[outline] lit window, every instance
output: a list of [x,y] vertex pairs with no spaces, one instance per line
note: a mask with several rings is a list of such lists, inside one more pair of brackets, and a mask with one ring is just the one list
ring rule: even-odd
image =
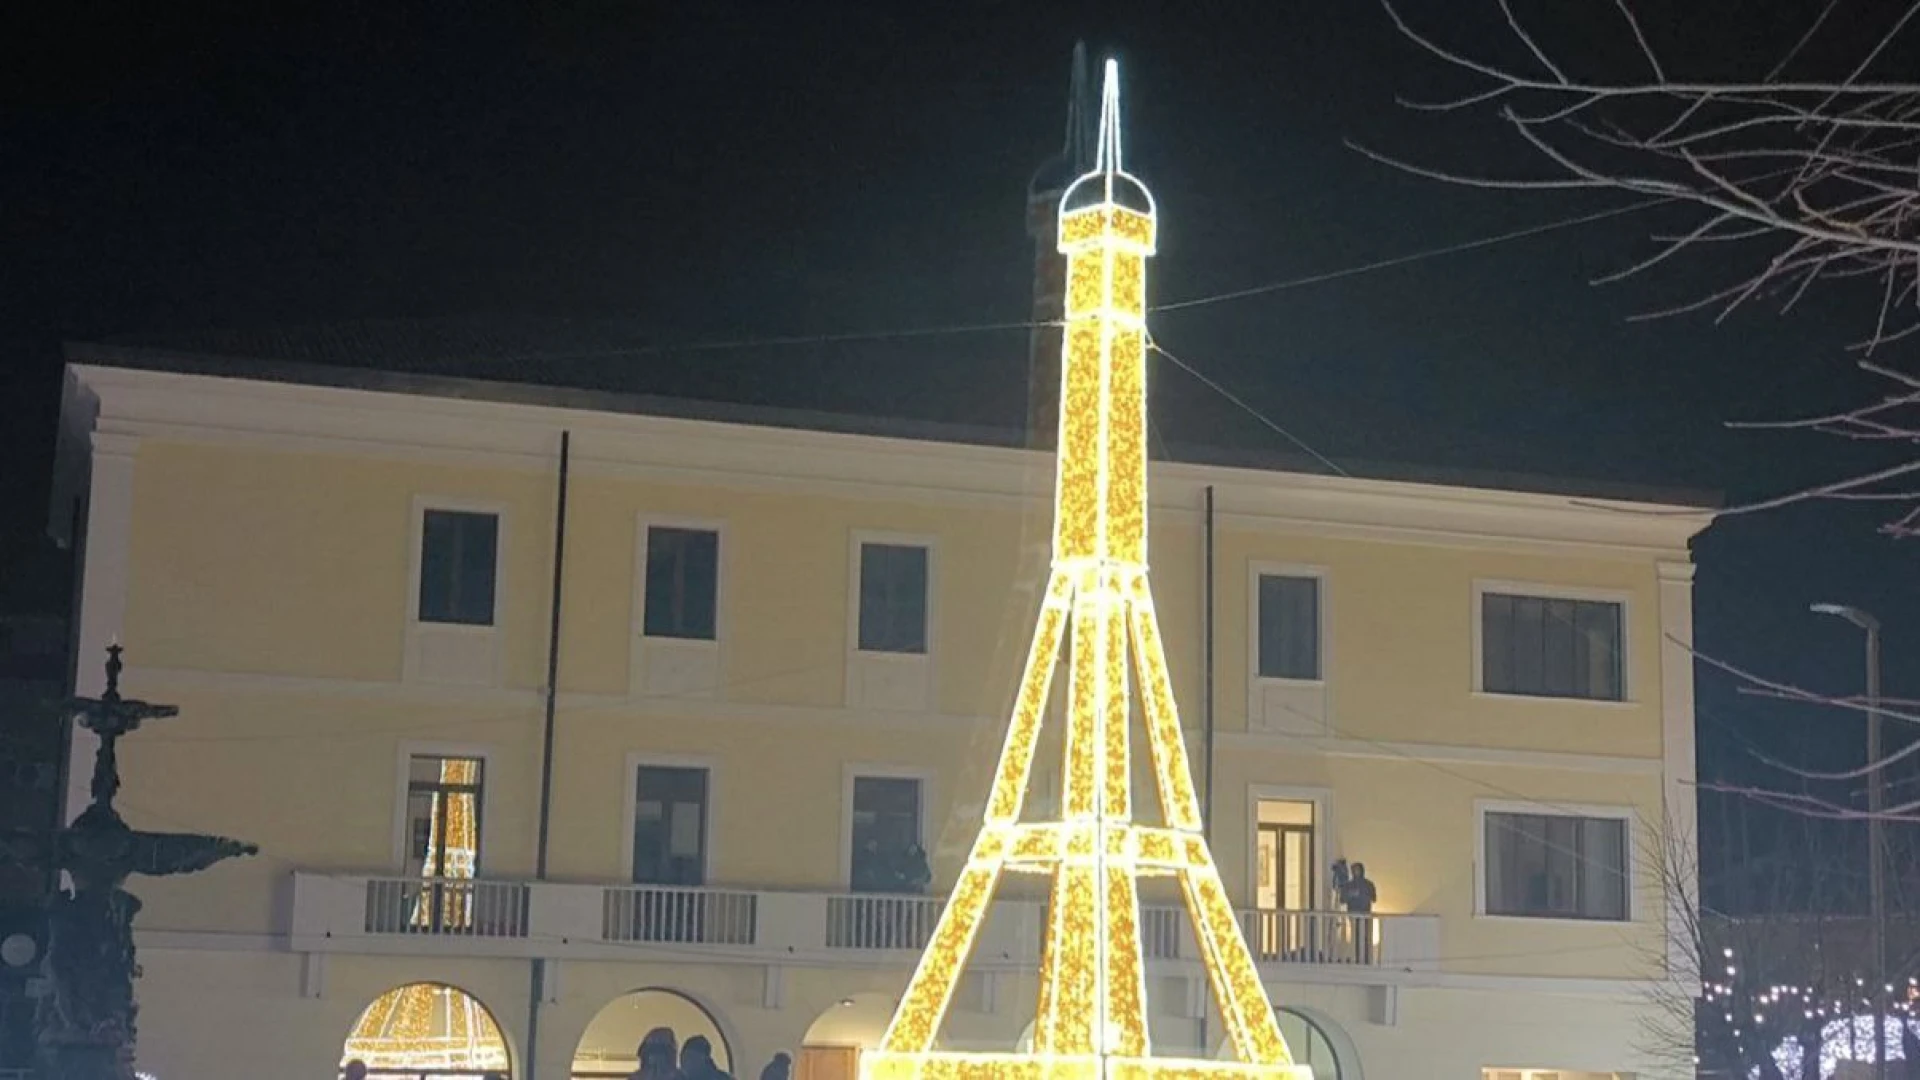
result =
[[1490,692],[1533,696],[1605,700],[1623,699],[1622,608],[1619,603],[1487,592],[1482,597],[1482,688]]
[[655,526],[647,529],[644,634],[649,637],[713,641],[716,637],[719,534],[710,530]]
[[1628,912],[1627,871],[1628,846],[1627,823],[1622,818],[1488,811],[1484,817],[1486,914],[1495,915],[1625,921]]
[[912,654],[927,653],[928,568],[929,553],[926,547],[883,543],[862,543],[860,561],[858,646],[861,651]]
[[436,931],[472,928],[474,890],[469,882],[477,876],[481,839],[484,762],[479,758],[413,755],[409,762],[406,819],[406,874],[422,883],[410,905],[409,920],[412,927]]
[[418,617],[421,622],[487,626],[494,625],[499,518],[490,513],[428,509],[423,515],[418,604]]

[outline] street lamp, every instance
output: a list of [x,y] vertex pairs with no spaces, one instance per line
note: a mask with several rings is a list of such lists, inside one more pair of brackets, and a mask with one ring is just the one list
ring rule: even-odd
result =
[[1875,1009],[1875,1080],[1887,1080],[1885,1016],[1886,1009],[1884,849],[1882,844],[1884,792],[1884,771],[1877,767],[1881,759],[1880,702],[1880,622],[1872,615],[1856,607],[1827,603],[1811,604],[1812,612],[1842,618],[1861,629],[1865,634],[1870,897],[1870,926],[1874,996],[1878,1003]]

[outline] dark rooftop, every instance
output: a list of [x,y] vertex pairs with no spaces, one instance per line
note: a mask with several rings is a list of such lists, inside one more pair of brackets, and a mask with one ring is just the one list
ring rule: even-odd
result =
[[[69,362],[385,392],[552,406],[987,446],[1024,447],[1025,330],[1013,326],[991,334],[848,336],[674,345],[654,343],[640,326],[630,321],[484,317],[379,321],[118,338],[66,345]],[[1356,477],[1708,508],[1721,505],[1716,494],[1609,480],[1541,476],[1503,470],[1374,462],[1342,455],[1334,459],[1340,471]],[[1155,397],[1151,454],[1156,460],[1313,474],[1336,472],[1312,455],[1275,448],[1281,437],[1264,430],[1229,440],[1213,417],[1188,415]]]

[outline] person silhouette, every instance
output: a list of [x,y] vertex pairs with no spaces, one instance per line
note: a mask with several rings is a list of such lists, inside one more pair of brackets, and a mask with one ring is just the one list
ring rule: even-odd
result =
[[671,1028],[662,1026],[648,1031],[636,1049],[638,1068],[628,1076],[628,1080],[680,1080],[680,1070],[677,1063],[678,1049],[677,1037]]
[[777,1052],[761,1072],[759,1080],[790,1080],[792,1061],[791,1056],[785,1052]]
[[680,1056],[680,1071],[684,1080],[732,1080],[731,1075],[718,1068],[714,1060],[710,1039],[703,1035],[695,1035],[688,1038],[682,1046]]
[[1371,964],[1373,949],[1373,921],[1370,916],[1377,898],[1377,890],[1373,881],[1366,876],[1364,863],[1355,862],[1351,864],[1349,877],[1342,891],[1341,898],[1348,913],[1359,918],[1353,919],[1357,962],[1363,964]]
[[1370,914],[1377,899],[1377,890],[1373,881],[1365,876],[1365,864],[1357,862],[1351,864],[1350,875],[1343,891],[1342,899],[1349,913],[1356,914]]

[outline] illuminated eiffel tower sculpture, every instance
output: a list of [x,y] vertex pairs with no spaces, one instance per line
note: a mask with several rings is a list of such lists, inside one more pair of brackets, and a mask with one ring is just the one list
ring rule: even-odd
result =
[[[1152,196],[1122,168],[1117,64],[1107,61],[1095,168],[1066,189],[1058,217],[1059,248],[1068,260],[1052,569],[980,833],[880,1047],[862,1056],[862,1080],[1311,1080],[1311,1070],[1294,1064],[1203,836],[1201,819],[1148,582],[1144,277],[1156,230]],[[1004,872],[1044,874],[1052,877],[1031,1053],[976,1053],[935,1050],[935,1042],[964,966]],[[1173,876],[1179,883],[1235,1060],[1219,1061],[1151,1057],[1137,884],[1142,876]],[[1062,820],[1029,823],[1020,819],[1055,665],[1065,640],[1071,640]],[[1157,828],[1134,822],[1129,744],[1130,667],[1140,687],[1150,759],[1165,823]]]

